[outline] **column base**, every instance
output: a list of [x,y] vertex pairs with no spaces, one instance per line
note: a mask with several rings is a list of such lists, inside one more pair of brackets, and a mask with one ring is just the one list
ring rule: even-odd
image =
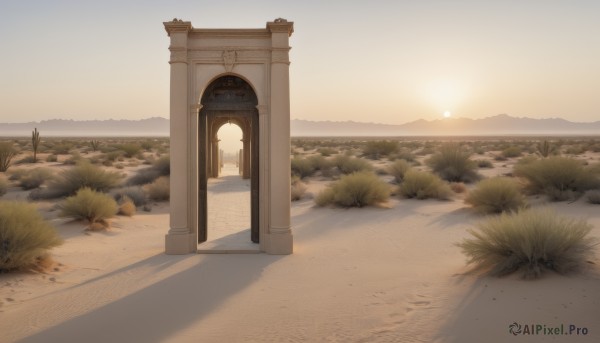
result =
[[271,234],[267,235],[266,253],[273,255],[286,255],[293,254],[293,235],[290,233],[284,233],[282,234]]
[[165,254],[170,255],[180,255],[187,254],[196,253],[197,248],[197,244],[195,241],[195,236],[191,234],[166,234],[165,237]]

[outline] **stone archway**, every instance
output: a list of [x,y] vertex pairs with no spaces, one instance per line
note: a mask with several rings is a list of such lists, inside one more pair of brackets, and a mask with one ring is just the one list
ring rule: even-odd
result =
[[[252,226],[257,232],[253,240],[259,242],[260,251],[272,254],[290,254],[294,251],[290,220],[290,168],[289,38],[293,31],[293,23],[280,18],[268,23],[265,28],[249,29],[205,29],[193,28],[190,22],[177,19],[163,23],[170,38],[170,105],[171,169],[170,228],[165,238],[165,253],[170,254],[196,253],[206,227],[205,192],[206,188],[204,184],[210,175],[218,175],[218,145],[212,132],[225,112],[245,122],[245,130],[250,133],[245,142],[246,159],[248,163],[252,186]],[[227,82],[247,90],[251,89],[254,97],[249,101],[250,92],[239,101],[240,108],[219,108],[233,105],[228,101],[215,101],[227,93]],[[216,86],[225,87],[219,95],[215,92]]]
[[210,83],[201,98],[202,109],[199,111],[198,128],[199,137],[205,137],[198,141],[199,196],[198,203],[198,243],[206,242],[208,236],[207,217],[207,181],[209,177],[218,177],[221,163],[219,153],[217,131],[224,123],[233,121],[242,129],[245,154],[250,158],[244,158],[244,171],[248,170],[249,176],[245,172],[242,176],[251,178],[251,242],[259,243],[260,239],[259,220],[259,141],[258,111],[256,108],[258,101],[255,93],[250,85],[239,76],[227,75],[218,78]]

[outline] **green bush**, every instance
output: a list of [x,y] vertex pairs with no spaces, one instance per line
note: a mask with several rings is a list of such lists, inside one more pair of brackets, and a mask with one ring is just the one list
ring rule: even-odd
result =
[[438,153],[431,156],[427,163],[432,169],[437,174],[444,180],[455,182],[463,182],[467,183],[472,182],[478,179],[478,175],[475,171],[476,165],[474,161],[470,160],[470,154],[462,150],[459,144],[449,143],[440,147]]
[[8,182],[5,177],[1,176],[0,177],[0,197],[7,193],[8,189]]
[[80,189],[86,187],[99,192],[107,192],[112,188],[116,187],[121,179],[121,174],[114,172],[108,172],[98,167],[91,164],[85,159],[71,169],[65,170],[54,179],[49,182],[46,189],[35,191],[29,194],[31,199],[56,198],[75,194]]
[[399,144],[395,141],[391,141],[383,140],[381,141],[371,141],[367,142],[365,147],[363,153],[366,157],[374,159],[378,159],[384,156],[388,156],[395,153],[399,150]]
[[584,166],[580,161],[569,158],[557,156],[543,159],[523,161],[514,166],[514,175],[525,178],[528,182],[528,190],[534,194],[546,194],[552,201],[560,201],[574,198],[583,192],[598,187],[599,183],[598,175],[594,173],[592,168]]
[[583,220],[578,220],[561,217],[550,210],[538,210],[521,211],[517,213],[505,214],[489,218],[478,225],[475,230],[468,230],[474,238],[464,239],[461,243],[457,244],[468,258],[468,264],[475,264],[475,270],[486,271],[493,275],[500,276],[514,272],[521,269],[524,278],[538,278],[546,268],[562,274],[573,270],[585,263],[587,257],[591,252],[596,240],[587,236],[591,229],[590,225]]
[[405,173],[411,168],[410,164],[405,160],[402,159],[394,161],[388,168],[388,171],[390,175],[394,176],[394,178],[397,183],[401,183],[403,181]]
[[154,181],[150,184],[146,186],[147,188],[148,197],[153,200],[158,201],[165,201],[169,200],[170,196],[170,184],[169,177],[161,176]]
[[21,269],[19,270],[35,269],[49,257],[48,250],[62,244],[62,240],[57,233],[54,227],[44,220],[34,205],[21,202],[3,202],[0,202],[0,272]]
[[352,157],[345,155],[338,155],[333,161],[334,164],[338,169],[341,173],[346,174],[356,173],[357,172],[370,171],[373,169],[369,162],[363,159]]
[[291,174],[302,178],[308,177],[314,175],[315,169],[313,165],[309,159],[299,157],[295,157],[291,159]]
[[473,190],[466,196],[465,202],[473,206],[476,211],[483,213],[496,213],[516,211],[525,205],[525,198],[520,192],[518,184],[512,179],[505,177],[496,177],[494,178],[486,179],[479,182]]
[[110,218],[117,214],[118,208],[117,204],[113,198],[106,194],[97,192],[89,188],[85,187],[77,191],[76,195],[66,198],[60,206],[60,216],[65,217],[69,217],[78,220],[87,220],[90,224],[95,223],[101,223],[105,224],[105,220]]
[[410,169],[404,174],[404,179],[399,188],[399,193],[406,198],[424,199],[433,198],[444,200],[449,198],[452,192],[449,186],[437,176],[427,172]]
[[377,204],[388,200],[390,192],[388,185],[371,172],[360,172],[342,176],[340,180],[334,182],[331,186],[319,193],[315,200],[318,206],[325,206],[329,204],[333,204],[345,207],[360,207]]
[[27,190],[38,188],[45,182],[53,179],[54,177],[53,173],[50,169],[44,168],[37,168],[27,171],[20,179],[19,185],[22,189]]

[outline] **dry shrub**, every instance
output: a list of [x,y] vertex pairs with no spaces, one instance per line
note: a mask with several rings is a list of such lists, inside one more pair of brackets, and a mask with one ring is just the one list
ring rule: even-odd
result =
[[291,159],[291,171],[292,175],[302,178],[308,177],[313,175],[315,171],[315,168],[309,159],[299,157],[295,157]]
[[466,191],[466,187],[464,183],[460,182],[453,182],[449,184],[451,190],[455,193],[460,194],[465,192]]
[[525,206],[525,200],[519,189],[519,185],[512,179],[504,177],[497,177],[486,179],[479,182],[473,190],[469,194],[465,200],[465,202],[473,206],[476,211],[483,213],[497,213],[515,211]]
[[126,197],[133,201],[136,207],[146,205],[147,201],[147,196],[145,192],[142,187],[138,186],[133,186],[129,187],[126,187],[118,189],[113,192],[115,200],[120,201],[125,197]]
[[388,168],[388,171],[390,175],[394,176],[394,178],[397,183],[401,183],[403,181],[405,173],[411,168],[410,164],[405,160],[403,159],[402,159],[394,161]]
[[292,178],[291,189],[291,201],[297,201],[301,199],[304,195],[306,191],[307,187],[300,179],[296,177],[297,178]]
[[588,192],[587,191],[586,198],[587,196],[587,201],[592,204],[600,204],[600,190],[592,190]]
[[360,172],[342,176],[340,180],[334,182],[331,186],[319,193],[315,200],[318,206],[325,206],[331,204],[347,207],[360,207],[377,204],[386,201],[389,197],[390,191],[388,185],[371,172]]
[[517,146],[512,146],[505,148],[502,152],[502,156],[506,158],[512,158],[521,156],[522,152],[521,148]]
[[46,158],[46,162],[57,162],[58,158],[57,155],[51,154],[49,154]]
[[399,193],[406,198],[424,199],[433,198],[444,200],[449,198],[451,194],[451,190],[447,184],[437,176],[427,172],[411,169],[404,174],[404,179],[399,188]]
[[478,176],[475,170],[476,169],[476,165],[474,161],[470,160],[470,154],[462,149],[460,145],[453,143],[448,143],[440,147],[438,152],[432,156],[430,158],[426,163],[432,168],[433,172],[440,176],[443,180],[454,182],[464,182],[468,183],[477,180]]
[[129,158],[130,158],[138,154],[142,149],[140,145],[132,143],[126,143],[128,144],[123,144],[118,146],[119,149],[124,152],[125,156]]
[[546,268],[562,274],[576,269],[582,265],[590,254],[597,240],[588,236],[591,226],[584,220],[561,217],[552,211],[536,209],[537,210],[527,210],[509,214],[504,213],[499,216],[491,217],[477,225],[476,229],[468,231],[474,237],[457,244],[468,258],[468,264],[475,264],[474,270],[487,271],[490,275],[500,276],[514,272],[520,269],[524,278],[538,278]]
[[16,151],[11,143],[5,142],[0,142],[0,172],[6,172],[11,164],[13,158],[17,155],[17,151]]
[[384,140],[380,141],[371,141],[367,142],[363,152],[364,156],[374,159],[378,159],[384,156],[388,156],[395,153],[399,150],[399,144],[395,141],[391,141]]
[[127,184],[133,186],[150,184],[160,177],[163,176],[170,176],[170,156],[164,156],[153,162],[152,166],[147,168],[141,169],[127,181]]
[[0,272],[19,269],[21,270],[30,269],[35,269],[46,261],[49,257],[48,250],[62,244],[62,240],[59,236],[54,227],[44,220],[34,205],[21,202],[3,202],[0,202]]
[[370,171],[373,169],[369,162],[363,159],[352,157],[345,155],[338,155],[333,161],[334,165],[338,168],[339,171],[344,174],[351,174],[353,173]]
[[94,223],[98,223],[102,224],[106,223],[106,219],[113,217],[118,212],[118,206],[114,199],[108,195],[97,192],[87,187],[81,189],[73,196],[66,198],[60,206],[60,217],[69,217],[78,220],[87,220],[90,224]]
[[22,177],[21,175],[19,184],[22,189],[27,190],[38,188],[45,182],[52,180],[54,176],[53,172],[49,169],[45,168],[36,168],[26,172]]
[[170,196],[170,184],[169,177],[161,176],[152,183],[146,186],[147,193],[149,198],[156,201],[165,201],[169,200]]
[[112,188],[116,187],[121,179],[121,174],[114,172],[108,172],[98,167],[93,165],[84,159],[71,169],[63,171],[58,177],[48,183],[48,188],[34,191],[30,193],[30,199],[56,198],[75,194],[80,189],[86,187],[99,192],[107,192]]
[[5,177],[0,175],[0,196],[2,196],[7,193],[8,189],[8,182]]
[[125,195],[120,201],[119,205],[118,214],[131,217],[132,216],[136,213],[136,206],[134,202],[129,198]]
[[527,189],[533,194],[546,194],[553,201],[561,201],[574,198],[587,190],[597,188],[600,183],[598,176],[593,170],[593,168],[585,167],[580,161],[570,158],[554,156],[542,159],[520,161],[514,168],[514,175],[525,178],[528,182]]
[[487,160],[477,160],[476,162],[478,167],[481,168],[493,168],[493,163],[491,161]]

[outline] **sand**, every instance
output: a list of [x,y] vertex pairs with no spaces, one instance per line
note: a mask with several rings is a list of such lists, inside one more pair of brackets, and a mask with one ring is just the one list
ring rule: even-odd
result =
[[[468,236],[466,230],[482,218],[470,211],[458,194],[452,201],[391,199],[385,206],[356,209],[315,208],[310,195],[327,184],[316,179],[309,181],[309,197],[292,204],[292,218],[295,243],[293,256],[272,256],[264,254],[164,256],[164,235],[168,229],[168,203],[153,204],[151,212],[139,212],[133,218],[117,217],[108,232],[85,233],[85,224],[56,218],[50,211],[47,215],[67,241],[52,251],[59,268],[46,274],[21,273],[0,275],[0,342],[547,342],[600,342],[600,272],[598,254],[583,272],[563,276],[548,271],[540,280],[526,281],[516,275],[500,278],[468,274],[464,257],[454,243]],[[529,198],[535,206],[548,206],[560,214],[586,218],[594,227],[591,235],[600,238],[600,213],[598,205],[587,204],[582,198],[576,202],[547,203],[542,199]],[[587,328],[587,336],[514,336],[509,333],[509,324],[522,324]]]

